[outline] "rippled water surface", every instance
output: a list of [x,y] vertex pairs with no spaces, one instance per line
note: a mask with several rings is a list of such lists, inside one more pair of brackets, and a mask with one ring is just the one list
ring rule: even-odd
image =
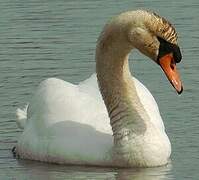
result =
[[[109,1],[87,0],[68,1],[60,0],[18,0],[14,1],[6,0],[1,0],[0,3],[0,179],[38,179],[112,179],[125,180],[138,179],[142,180],[177,179],[199,179],[199,116],[198,112],[199,102],[199,93],[198,95],[199,83],[198,73],[199,67],[199,0],[163,1],[157,0],[147,1],[125,0],[121,1],[107,0]],[[110,17],[126,10],[136,9],[139,8],[145,8],[153,10],[170,20],[175,26],[179,34],[179,43],[182,49],[183,57],[182,63],[178,65],[183,79],[185,92],[178,97],[165,78],[160,69],[145,57],[136,52],[130,58],[135,60],[130,62],[134,73],[150,90],[157,100],[169,136],[172,143],[172,162],[166,167],[142,169],[114,169],[90,167],[64,166],[52,165],[29,161],[24,161],[13,159],[10,149],[16,144],[17,138],[21,132],[17,127],[15,123],[15,112],[16,108],[22,106],[29,101],[36,88],[41,81],[48,77],[57,77],[75,83],[83,80],[89,77],[95,70],[95,62],[94,57],[96,40],[104,24]]]

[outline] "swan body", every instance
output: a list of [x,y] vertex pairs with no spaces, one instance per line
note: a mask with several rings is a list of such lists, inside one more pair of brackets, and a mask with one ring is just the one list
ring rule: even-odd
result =
[[[17,148],[21,158],[29,159],[33,159],[41,161],[52,162],[64,164],[64,163],[96,165],[113,166],[112,156],[113,140],[109,117],[98,87],[97,82],[96,73],[88,79],[78,85],[74,85],[59,79],[54,78],[50,78],[42,82],[38,88],[36,93],[29,106],[28,111],[28,119],[24,128],[24,131],[18,142]],[[137,79],[132,77],[135,83],[137,92],[139,92],[139,96],[142,97],[142,102],[151,117],[152,117],[153,123],[163,134],[163,138],[165,144],[169,144],[168,138],[164,131],[164,126],[156,102],[151,94],[144,85],[140,83]],[[27,110],[25,107],[22,117],[23,117]],[[167,152],[169,155],[170,149],[168,146]],[[55,87],[57,88],[55,92]]]
[[[95,165],[100,166],[133,167],[149,167],[167,164],[170,156],[171,150],[170,142],[165,132],[164,125],[157,106],[156,102],[151,94],[143,84],[130,74],[128,67],[128,55],[131,49],[135,47],[139,49],[139,43],[134,42],[132,46],[125,42],[123,35],[120,31],[125,30],[131,26],[132,30],[140,27],[140,16],[156,16],[144,11],[131,11],[123,14],[114,19],[107,25],[101,35],[96,49],[96,70],[97,74],[93,74],[90,78],[76,85],[70,83],[56,78],[50,78],[44,81],[40,84],[27,108],[23,110],[18,109],[17,112],[19,127],[23,128],[23,132],[18,141],[16,148],[16,153],[20,158],[36,160],[61,164]],[[143,53],[153,58],[157,52],[149,52],[142,48]],[[114,39],[115,31],[119,40]],[[133,24],[128,24],[130,19]],[[115,48],[121,48],[115,52]],[[116,26],[123,27],[118,29]],[[137,32],[130,32],[135,34]]]

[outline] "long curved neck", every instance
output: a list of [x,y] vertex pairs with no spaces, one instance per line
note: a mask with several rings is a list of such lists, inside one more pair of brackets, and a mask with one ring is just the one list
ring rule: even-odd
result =
[[119,141],[124,134],[131,134],[133,133],[138,134],[143,134],[146,130],[146,123],[148,120],[148,116],[137,94],[133,79],[129,70],[128,60],[129,54],[133,47],[127,41],[125,37],[120,33],[108,29],[105,33],[101,35],[97,46],[96,55],[96,69],[99,87],[103,97],[106,106],[108,111],[113,132],[115,144]]

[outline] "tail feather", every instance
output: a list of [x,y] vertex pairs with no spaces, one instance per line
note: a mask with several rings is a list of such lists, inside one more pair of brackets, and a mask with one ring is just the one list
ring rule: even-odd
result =
[[27,105],[22,109],[18,108],[16,111],[16,118],[17,116],[16,122],[18,126],[20,129],[24,129],[25,125],[26,125],[27,117],[27,113],[28,105]]

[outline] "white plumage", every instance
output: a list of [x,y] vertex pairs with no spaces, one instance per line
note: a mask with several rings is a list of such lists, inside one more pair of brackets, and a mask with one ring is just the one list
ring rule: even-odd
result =
[[[53,78],[48,79],[42,82],[38,88],[35,95],[30,104],[29,109],[29,118],[26,122],[24,131],[18,142],[17,150],[21,158],[37,160],[49,162],[72,164],[82,164],[108,166],[114,166],[112,159],[113,136],[107,111],[101,96],[97,83],[96,74],[93,74],[91,77],[77,85],[72,84],[59,79]],[[136,89],[143,105],[149,114],[155,126],[164,132],[164,126],[159,113],[158,107],[153,97],[146,87],[135,78],[134,79]],[[22,117],[18,119],[24,120],[25,115],[27,112],[27,108],[21,110]]]

